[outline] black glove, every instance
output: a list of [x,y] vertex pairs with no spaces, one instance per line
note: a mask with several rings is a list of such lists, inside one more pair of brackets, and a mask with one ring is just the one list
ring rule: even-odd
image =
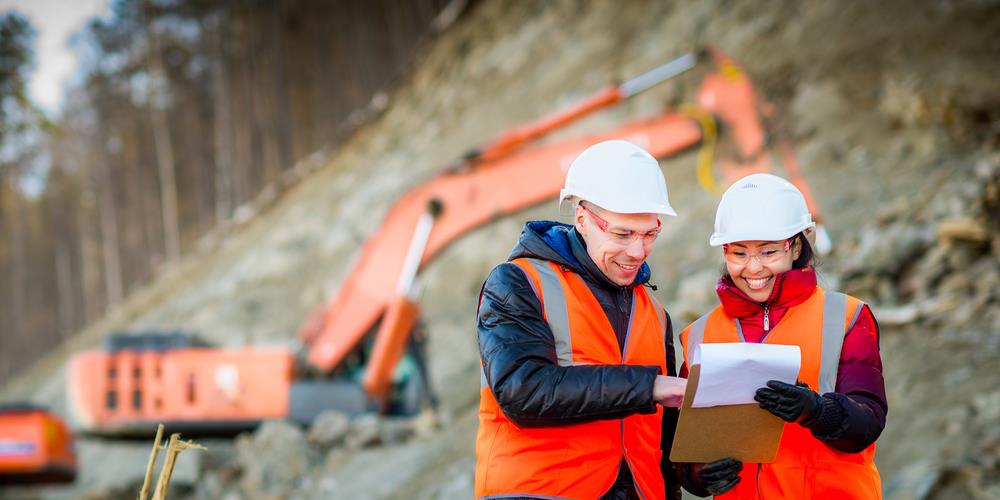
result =
[[696,464],[692,467],[692,471],[699,485],[709,494],[714,496],[724,493],[734,487],[740,480],[739,474],[742,469],[742,463],[736,459],[730,458],[725,458],[706,464]]
[[759,403],[760,407],[772,413],[787,422],[798,422],[806,427],[818,418],[822,407],[822,397],[810,389],[806,383],[800,381],[795,386],[780,381],[772,380],[767,383],[768,388],[761,388],[756,391],[754,399]]

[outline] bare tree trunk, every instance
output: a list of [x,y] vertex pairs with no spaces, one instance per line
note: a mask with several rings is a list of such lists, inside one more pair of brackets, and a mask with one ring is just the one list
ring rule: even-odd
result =
[[87,323],[100,315],[103,307],[99,300],[103,280],[99,269],[104,266],[101,263],[103,253],[100,249],[100,234],[99,213],[93,206],[93,201],[101,195],[97,191],[95,179],[91,174],[87,180],[81,198],[87,200],[77,216],[77,224],[80,229],[80,252],[79,259],[81,287],[82,317],[82,322]]
[[26,274],[27,267],[25,247],[26,241],[24,201],[16,184],[16,176],[12,176],[2,180],[11,183],[7,192],[11,194],[12,206],[12,216],[10,220],[10,231],[8,236],[11,254],[10,299],[11,303],[9,328],[10,326],[13,339],[17,339],[25,335],[26,288]]
[[66,181],[60,175],[59,182],[50,180],[46,195],[48,199],[48,218],[49,232],[52,240],[55,280],[55,303],[57,311],[57,330],[60,338],[64,338],[73,332],[75,326],[76,314],[73,292],[73,273],[72,258],[74,234],[71,211],[66,208],[75,201],[75,194],[62,184]]
[[290,115],[290,104],[288,80],[288,69],[286,63],[287,45],[284,24],[287,14],[283,7],[283,2],[277,1],[274,5],[272,16],[272,32],[274,39],[272,50],[274,55],[272,73],[274,77],[274,107],[276,132],[274,137],[276,141],[279,172],[291,167],[293,161],[291,144],[293,133],[293,126]]
[[227,56],[225,41],[226,20],[224,13],[216,13],[205,32],[214,38],[212,45],[214,51],[212,68],[214,120],[214,155],[216,172],[215,183],[215,216],[217,224],[222,223],[231,216],[234,208],[232,137],[233,132],[232,127],[231,102],[229,93],[230,87],[226,66]]
[[165,111],[160,101],[164,94],[163,90],[169,83],[163,70],[161,53],[153,29],[148,29],[150,44],[148,59],[149,72],[152,82],[149,100],[149,105],[159,174],[166,260],[171,263],[180,257],[180,240],[174,158],[169,127]]
[[123,298],[123,287],[119,247],[118,224],[112,183],[107,160],[107,155],[105,151],[104,161],[99,161],[96,166],[100,181],[99,203],[100,217],[100,228],[102,255],[104,267],[104,279],[108,305],[118,304]]

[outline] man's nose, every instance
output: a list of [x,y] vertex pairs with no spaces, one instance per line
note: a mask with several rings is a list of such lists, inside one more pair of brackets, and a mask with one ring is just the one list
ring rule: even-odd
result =
[[635,238],[629,242],[626,248],[626,255],[632,258],[639,260],[643,260],[647,257],[645,249],[642,238]]

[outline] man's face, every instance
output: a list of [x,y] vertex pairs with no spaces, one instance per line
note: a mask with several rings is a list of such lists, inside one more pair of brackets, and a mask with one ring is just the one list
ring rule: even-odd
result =
[[586,243],[589,256],[608,279],[620,286],[627,286],[633,283],[642,264],[651,252],[660,228],[657,213],[623,214],[607,211],[591,203],[584,202],[576,207],[575,218],[575,227]]

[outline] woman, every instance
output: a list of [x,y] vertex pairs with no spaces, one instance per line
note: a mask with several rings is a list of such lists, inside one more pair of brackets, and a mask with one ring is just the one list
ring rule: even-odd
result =
[[688,490],[701,495],[726,493],[719,498],[881,498],[881,481],[873,460],[876,440],[884,427],[887,408],[878,342],[878,326],[868,306],[853,297],[825,291],[817,286],[810,237],[815,227],[802,195],[791,183],[770,174],[755,174],[740,179],[725,192],[718,209],[710,246],[722,246],[726,270],[716,285],[721,304],[680,333],[686,359],[680,376],[687,376],[687,362],[696,344],[707,342],[747,342],[798,345],[802,353],[802,365],[795,385],[772,380],[754,396],[759,405],[787,422],[775,462],[764,464],[741,464],[729,458],[706,466],[698,464],[678,469]]

